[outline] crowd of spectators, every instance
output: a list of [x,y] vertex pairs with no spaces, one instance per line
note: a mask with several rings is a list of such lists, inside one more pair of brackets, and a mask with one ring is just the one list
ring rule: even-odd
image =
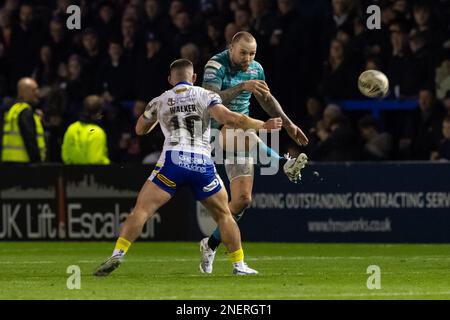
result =
[[[237,31],[250,31],[257,38],[258,48],[256,59],[264,68],[269,87],[288,115],[309,135],[310,143],[306,150],[312,160],[324,161],[373,160],[431,160],[450,159],[450,5],[449,1],[363,0],[135,0],[100,1],[40,0],[32,1],[0,0],[0,95],[3,110],[10,106],[16,94],[17,81],[24,76],[34,77],[41,89],[41,105],[50,162],[60,162],[62,138],[67,127],[80,117],[83,98],[95,93],[103,97],[104,105],[102,124],[107,134],[110,157],[113,162],[153,162],[161,146],[162,136],[160,131],[143,138],[134,135],[134,124],[149,100],[168,88],[167,75],[169,62],[180,57],[191,59],[201,80],[204,65],[209,58],[223,50]],[[365,112],[349,112],[341,109],[340,100],[364,99],[357,90],[357,76],[366,69],[377,69],[386,73],[390,81],[390,94],[386,99],[417,100],[417,108],[410,111],[384,111],[378,119]],[[376,3],[381,9],[381,30],[369,30],[366,26],[366,7]],[[82,11],[81,30],[68,30],[66,7],[77,3]],[[268,116],[254,103],[251,107],[251,116],[264,119]],[[283,136],[282,147],[295,153],[300,150],[288,143],[289,139]]]

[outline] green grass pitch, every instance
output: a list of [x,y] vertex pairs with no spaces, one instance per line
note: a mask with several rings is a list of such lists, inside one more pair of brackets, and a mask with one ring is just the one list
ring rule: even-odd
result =
[[[0,299],[201,299],[281,299],[285,300],[304,299],[450,299],[450,245],[315,244],[259,243],[244,243],[247,264],[261,272],[257,276],[239,277],[231,275],[231,267],[222,246],[217,255],[213,275],[206,275],[198,273],[199,253],[198,244],[181,242],[138,242],[132,246],[122,266],[106,278],[97,278],[91,275],[95,267],[111,253],[113,242],[52,242],[0,242]],[[378,265],[381,271],[381,289],[368,290],[367,285],[369,265]],[[67,279],[72,275],[67,273],[67,268],[72,265],[80,266],[81,273],[81,289],[67,289]]]

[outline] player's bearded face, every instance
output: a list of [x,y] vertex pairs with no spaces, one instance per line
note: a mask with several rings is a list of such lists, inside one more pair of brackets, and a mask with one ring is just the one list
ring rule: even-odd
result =
[[230,56],[233,64],[239,67],[241,70],[246,71],[251,63],[254,59],[256,54],[256,42],[247,42],[242,40],[230,46]]

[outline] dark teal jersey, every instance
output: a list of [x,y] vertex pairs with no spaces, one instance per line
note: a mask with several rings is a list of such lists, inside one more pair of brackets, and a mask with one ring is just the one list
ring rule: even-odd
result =
[[[217,54],[210,59],[205,66],[203,81],[203,86],[207,85],[212,86],[221,91],[234,87],[245,81],[252,80],[265,80],[264,70],[258,62],[252,61],[247,70],[245,71],[232,65],[228,50],[226,50],[218,54]],[[249,115],[250,98],[252,93],[248,91],[243,91],[226,106],[232,111],[247,115]],[[212,120],[211,125],[214,128],[218,128],[218,123]]]

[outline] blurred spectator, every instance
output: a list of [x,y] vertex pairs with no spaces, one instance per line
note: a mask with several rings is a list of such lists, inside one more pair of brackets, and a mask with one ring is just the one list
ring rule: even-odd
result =
[[428,89],[422,89],[419,93],[419,101],[418,99],[419,108],[412,113],[407,119],[403,118],[404,127],[403,136],[399,142],[399,147],[402,158],[407,159],[426,160],[430,159],[430,154],[432,150],[436,150],[436,147],[441,137],[442,113],[436,101],[432,90]]
[[[391,89],[397,99],[405,95],[404,89],[408,90],[408,77],[410,77],[408,70],[411,58],[408,43],[408,37],[406,33],[405,28],[402,24],[391,24],[390,29],[391,34],[390,37],[392,49],[388,64],[388,70],[387,75],[389,79]],[[408,95],[411,91],[411,90],[407,91]]]
[[444,115],[450,115],[450,89],[446,94],[443,100],[444,110]]
[[251,13],[252,24],[251,31],[252,34],[255,38],[258,44],[258,60],[262,65],[266,66],[265,73],[270,76],[272,74],[271,65],[269,62],[271,59],[270,40],[271,36],[276,24],[274,15],[270,9],[270,0],[249,0],[249,6]]
[[0,10],[0,96],[4,96],[9,93],[8,70],[7,60],[9,45],[10,45],[12,28],[11,27],[11,20],[8,11],[3,9],[4,10]]
[[323,161],[348,161],[357,160],[356,139],[354,133],[345,117],[341,116],[331,121],[329,129],[322,129],[317,132],[320,140],[318,144],[311,154],[312,160]]
[[441,62],[440,66],[436,68],[435,82],[436,88],[436,97],[439,99],[443,99],[446,94],[446,93],[450,91],[450,56],[448,56]]
[[187,43],[181,47],[180,52],[180,58],[188,59],[192,62],[194,67],[194,71],[197,75],[197,79],[203,79],[203,70],[204,64],[202,60],[201,61],[200,51],[198,47],[198,46],[193,43],[189,42],[191,43]]
[[191,23],[191,19],[187,11],[179,11],[175,16],[173,22],[176,28],[176,31],[172,40],[173,47],[173,51],[176,57],[180,52],[182,46],[189,42],[198,43],[202,42],[201,36],[195,32]]
[[393,5],[392,7],[395,12],[400,15],[406,18],[409,18],[409,14],[410,16],[408,9],[409,11],[408,1],[406,0],[395,0],[393,1]]
[[243,8],[237,8],[234,12],[234,22],[239,32],[240,31],[247,31],[249,32],[251,28],[251,14],[246,8],[242,7]]
[[355,88],[357,86],[349,86],[348,83],[356,83],[357,79],[357,71],[355,66],[345,59],[344,44],[339,40],[333,39],[331,43],[329,57],[326,63],[322,83],[322,89],[324,96],[331,100],[342,99],[348,99],[354,97],[356,93]]
[[6,14],[9,16],[10,16],[15,12],[18,10],[20,2],[19,0],[6,0],[0,10],[0,14]]
[[413,30],[418,31],[422,33],[426,43],[433,49],[437,49],[443,41],[443,35],[432,23],[433,20],[437,20],[431,18],[432,14],[430,6],[427,2],[422,0],[415,3],[413,7],[413,14],[415,25]]
[[365,70],[378,70],[383,72],[382,62],[379,58],[375,57],[368,57],[366,61],[365,68]]
[[43,35],[41,27],[35,19],[34,14],[34,8],[32,4],[28,2],[23,2],[19,8],[19,23],[13,27],[11,35],[11,40],[8,52],[8,56],[9,76],[11,92],[15,92],[17,82],[20,78],[30,76],[32,73],[39,56],[39,50],[43,41]]
[[389,133],[385,132],[380,132],[377,124],[373,117],[369,116],[365,116],[359,120],[358,125],[361,136],[365,143],[364,144],[361,157],[362,160],[387,160],[391,158],[393,144],[392,137]]
[[323,113],[323,118],[322,118],[324,123],[323,123],[327,129],[329,129],[333,120],[337,119],[342,116],[342,112],[339,106],[335,104],[330,104],[328,105],[327,105]]
[[249,0],[230,0],[229,3],[231,11],[235,12],[238,8],[247,7],[248,7],[248,4]]
[[67,13],[67,8],[70,4],[71,6],[71,0],[57,0],[56,3],[56,8],[53,12],[52,16],[57,19],[66,20]]
[[[271,80],[273,91],[276,92],[279,101],[283,106],[288,114],[293,115],[293,121],[301,117],[295,104],[302,103],[307,90],[314,85],[314,80],[307,76],[307,65],[310,61],[305,53],[307,38],[303,21],[300,17],[293,0],[278,0],[277,3],[278,12],[275,18],[275,25],[269,40],[272,53],[272,63],[268,64],[272,67],[266,70],[267,78]],[[286,61],[297,61],[290,66],[290,72],[286,72]],[[296,42],[291,40],[296,38]]]
[[319,161],[349,161],[358,159],[357,144],[356,137],[347,118],[345,117],[337,106],[331,105],[324,110],[324,117],[323,122],[318,122],[318,126],[317,135],[319,139],[318,143],[311,151],[311,159]]
[[139,58],[136,70],[134,90],[135,90],[135,96],[139,100],[149,101],[163,92],[167,87],[167,68],[170,58],[167,53],[162,47],[161,39],[154,33],[148,33],[146,40],[146,51]]
[[202,52],[202,61],[206,61],[214,55],[226,49],[226,45],[224,35],[221,24],[218,20],[211,20],[207,22],[207,38],[206,43],[203,47]]
[[309,132],[310,130],[315,128],[318,122],[322,119],[323,109],[323,102],[317,97],[309,97],[306,102],[307,115],[306,116],[302,124],[302,128]]
[[183,2],[179,0],[172,0],[169,6],[168,14],[172,22],[175,20],[177,14],[185,9]]
[[225,37],[225,41],[227,46],[230,44],[233,37],[236,33],[240,31],[240,30],[235,23],[228,23],[225,28],[224,37]]
[[95,28],[101,36],[101,43],[100,47],[103,49],[106,49],[108,40],[118,35],[120,31],[115,5],[112,1],[102,1],[98,7],[97,15],[95,24]]
[[130,18],[122,19],[121,31],[122,39],[122,46],[124,53],[125,58],[129,61],[135,61],[137,57],[139,52],[138,33],[137,27],[136,20]]
[[87,96],[84,102],[83,113],[80,120],[70,125],[67,130],[64,136],[64,140],[62,146],[62,157],[64,164],[74,164],[105,165],[111,163],[108,157],[107,140],[105,131],[100,127],[98,122],[101,117],[101,113],[103,105],[102,99],[98,96]]
[[42,98],[43,97],[47,96],[52,86],[55,85],[57,78],[57,66],[51,49],[48,45],[44,45],[40,50],[40,57],[36,67],[33,72],[32,77],[35,81],[41,85],[40,93]]
[[132,75],[129,64],[125,57],[123,55],[123,49],[121,43],[115,40],[111,40],[108,45],[108,54],[109,58],[101,64],[97,78],[97,82],[96,85],[98,94],[100,94],[107,102],[126,100],[131,98],[131,80]]
[[336,37],[338,29],[344,30],[347,34],[353,35],[353,22],[357,12],[359,9],[357,6],[357,2],[353,0],[331,0],[331,11],[326,17],[321,28],[323,30],[321,42],[322,42],[322,57],[325,57],[329,51],[331,40]]
[[168,33],[170,29],[170,21],[167,15],[163,11],[162,4],[161,6],[161,1],[157,0],[146,0],[144,4],[144,32],[147,33],[159,34],[166,42],[171,41],[168,37]]
[[89,83],[83,76],[83,69],[81,59],[78,55],[73,55],[69,57],[67,66],[62,64],[59,69],[59,76],[62,78],[60,86],[64,91],[66,96],[67,105],[64,112],[64,117],[67,122],[71,123],[75,121],[79,118],[81,112],[83,100],[90,90],[88,89]]
[[55,19],[51,19],[49,27],[49,35],[48,44],[51,49],[55,63],[59,64],[60,62],[64,61],[68,58],[68,54],[71,46],[70,40],[67,35],[66,31],[66,27],[63,21]]
[[31,78],[21,78],[17,85],[17,100],[6,112],[3,117],[1,158],[1,162],[15,162],[19,163],[42,162],[46,160],[46,145],[44,137],[44,130],[42,125],[40,113],[35,111],[39,101],[39,88],[37,83]]
[[407,60],[407,64],[406,68],[408,76],[405,79],[402,92],[408,96],[414,96],[423,87],[431,87],[434,83],[434,71],[429,51],[426,46],[426,39],[422,32],[412,31],[409,37],[409,45],[412,55]]
[[450,161],[450,115],[447,115],[444,119],[442,123],[442,131],[443,139],[440,141],[438,146],[437,151],[433,151],[431,154],[431,160],[445,160]]
[[83,60],[83,67],[85,74],[90,76],[86,78],[87,82],[88,93],[95,93],[95,79],[92,75],[97,75],[99,70],[102,63],[105,59],[105,56],[101,50],[99,45],[98,36],[97,32],[93,28],[88,28],[83,31],[82,38],[83,51],[81,56]]

